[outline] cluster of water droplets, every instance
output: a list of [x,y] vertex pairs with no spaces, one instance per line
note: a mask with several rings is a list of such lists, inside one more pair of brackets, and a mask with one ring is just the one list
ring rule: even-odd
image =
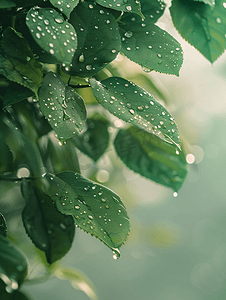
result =
[[77,35],[72,25],[65,21],[62,15],[52,9],[44,9],[32,8],[28,13],[26,19],[27,24],[33,36],[41,47],[52,55],[59,57],[61,57],[62,62],[70,63],[75,52],[77,47]]

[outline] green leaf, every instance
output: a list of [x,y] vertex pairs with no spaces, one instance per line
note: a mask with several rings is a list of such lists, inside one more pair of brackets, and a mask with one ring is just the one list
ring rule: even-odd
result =
[[15,82],[11,82],[7,88],[3,96],[3,102],[4,108],[10,105],[21,101],[25,99],[34,95],[34,93],[29,89],[23,86],[18,84]]
[[35,60],[26,40],[22,37],[16,31],[11,28],[7,28],[3,34],[3,38],[0,43],[3,53],[0,53],[0,73],[10,80],[18,83],[22,85],[27,88],[31,89],[35,94],[37,91],[42,82],[43,74],[41,70],[41,65],[37,62]]
[[70,16],[70,15],[74,8],[78,5],[79,1],[80,0],[72,0],[66,1],[60,0],[62,1],[54,0],[50,0],[51,4],[57,8],[63,13],[67,16],[68,20]]
[[86,126],[86,131],[82,134],[79,135],[73,139],[73,142],[80,151],[87,155],[91,158],[96,162],[104,153],[108,146],[110,137],[109,135],[108,128],[108,121],[100,115],[98,115],[97,114],[92,117],[87,119]]
[[6,291],[10,293],[11,292],[18,289],[20,285],[24,280],[27,274],[27,262],[26,258],[21,251],[2,235],[0,235],[0,250],[1,248],[0,255],[0,279],[4,282]]
[[57,208],[61,213],[68,215],[72,215],[77,226],[98,238],[114,251],[117,257],[120,253],[118,249],[126,240],[129,230],[130,225],[126,209],[119,196],[109,189],[101,185],[91,181],[78,174],[71,172],[63,172],[56,176],[49,174],[45,174],[43,181],[43,191],[54,201]]
[[78,35],[78,49],[75,54],[72,61],[72,66],[69,70],[65,68],[71,76],[77,75],[81,77],[86,77],[91,76],[99,71],[107,65],[110,62],[114,60],[121,48],[121,42],[117,23],[113,15],[109,11],[108,9],[100,7],[100,6],[94,3],[81,2],[71,13],[70,22],[74,27]]
[[48,263],[51,264],[65,256],[70,249],[74,238],[75,231],[75,227],[73,219],[71,216],[65,216],[58,211],[52,201],[52,199],[45,194],[38,188],[38,184],[32,184],[25,179],[21,183],[21,191],[26,203],[26,205],[22,213],[22,220],[27,233],[36,247],[45,252],[46,258]]
[[0,174],[6,172],[14,171],[13,170],[13,157],[11,152],[8,146],[5,142],[3,134],[0,131]]
[[62,280],[69,280],[73,288],[80,290],[87,294],[88,297],[92,300],[97,300],[97,297],[94,285],[93,284],[86,275],[81,272],[82,271],[75,269],[59,267],[54,273],[54,275],[58,278]]
[[64,20],[63,16],[54,9],[46,8],[37,8],[33,7],[28,11],[26,19],[26,23],[29,29],[32,36],[39,46],[45,51],[52,55],[59,63],[70,64],[73,56],[77,48],[77,35],[72,25]]
[[135,127],[130,127],[128,130],[120,129],[114,141],[115,150],[120,158],[127,167],[143,176],[160,184],[171,188],[176,191],[180,189],[184,181],[187,174],[187,163],[183,152],[179,152],[175,147],[162,141],[162,140],[155,136]]
[[12,293],[9,293],[5,290],[4,283],[0,281],[0,290],[1,300],[27,300],[31,299],[29,298],[23,293],[17,290]]
[[153,69],[158,72],[161,72],[169,74],[174,74],[178,76],[183,60],[182,48],[179,42],[174,39],[171,35],[154,24],[154,23],[164,10],[165,6],[159,1],[157,6],[156,1],[153,2],[149,1],[146,5],[142,6],[142,11],[145,16],[145,20],[134,14],[131,15],[127,14],[121,18],[119,24],[121,37],[122,37],[122,51],[128,58],[146,68]]
[[0,7],[0,9],[11,8],[11,7],[15,7],[16,5],[13,1],[9,0],[1,0]]
[[226,41],[225,37],[226,31],[226,6],[224,0],[218,0],[213,8],[201,2],[194,1],[180,0],[173,0],[170,10],[171,15],[174,25],[183,37],[200,52],[205,57],[212,63],[225,51],[226,45]]
[[193,0],[196,1],[202,2],[209,5],[213,7],[215,4],[215,0]]
[[145,18],[151,18],[152,22],[154,23],[163,15],[166,5],[163,0],[150,0],[152,1],[146,0],[141,0],[142,13],[144,14]]
[[39,150],[36,144],[29,138],[24,134],[18,130],[12,122],[8,119],[3,119],[0,123],[0,132],[3,134],[5,142],[9,147],[13,155],[13,160],[14,170],[17,171],[21,166],[28,168],[32,176],[41,176],[43,173],[43,165]]
[[76,149],[72,141],[72,140],[67,141],[67,143],[60,146],[58,140],[53,138],[49,138],[48,140],[48,144],[47,149],[49,155],[49,159],[50,159],[52,164],[54,173],[58,173],[66,171],[72,171],[80,174],[80,170],[78,158],[76,153]]
[[0,235],[5,236],[3,237],[7,237],[7,229],[6,222],[4,217],[0,212]]
[[141,16],[142,16],[141,9],[141,5],[139,0],[115,0],[95,0],[95,2],[102,6],[116,10],[121,11],[135,13],[140,15]]
[[40,108],[45,117],[48,119],[49,123],[56,133],[59,140],[64,141],[71,138],[80,132],[81,132],[85,125],[86,117],[86,111],[85,106],[83,100],[80,95],[75,92],[71,87],[66,86],[59,75],[51,72],[49,72],[44,78],[42,86],[39,91],[39,100]]
[[159,102],[155,100],[153,96],[143,89],[135,84],[120,77],[112,77],[105,80],[101,83],[92,78],[90,82],[92,88],[95,96],[102,106],[106,108],[111,113],[117,117],[157,136],[167,142],[176,144],[179,149],[180,147],[180,140],[177,126],[172,116]]

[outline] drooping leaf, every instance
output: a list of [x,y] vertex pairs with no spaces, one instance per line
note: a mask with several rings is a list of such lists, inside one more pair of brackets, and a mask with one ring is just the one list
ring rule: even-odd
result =
[[104,153],[108,146],[110,137],[109,135],[108,128],[108,121],[98,114],[99,115],[95,115],[92,117],[87,119],[86,126],[86,130],[83,134],[79,135],[73,139],[73,142],[80,151],[87,155],[95,161],[97,161]]
[[60,279],[63,280],[69,280],[73,288],[80,290],[87,294],[88,297],[92,300],[97,300],[97,297],[94,285],[92,283],[87,276],[80,271],[81,270],[67,268],[59,267],[55,272],[55,276]]
[[27,262],[26,258],[21,251],[2,235],[0,233],[0,250],[1,248],[0,255],[0,281],[2,280],[5,285],[5,287],[6,291],[10,293],[11,292],[18,289],[20,285],[24,280],[27,274]]
[[38,188],[38,184],[32,184],[25,179],[21,183],[21,191],[26,203],[26,205],[22,213],[22,220],[27,233],[36,247],[45,252],[46,258],[48,263],[51,264],[65,256],[70,249],[73,241],[75,230],[74,222],[72,217],[61,214],[56,208],[52,201],[52,199],[45,194]]
[[165,73],[178,75],[183,61],[182,49],[180,43],[174,39],[171,35],[153,23],[160,17],[164,10],[165,5],[157,0],[153,2],[152,1],[146,2],[142,6],[142,11],[145,16],[145,20],[134,14],[127,14],[122,17],[119,23],[120,32],[122,39],[122,51],[128,58],[146,68],[153,69],[156,71]]
[[180,140],[177,126],[171,114],[145,90],[135,84],[120,77],[111,77],[101,82],[101,83],[92,78],[90,82],[92,88],[95,96],[102,106],[106,108],[111,113],[117,117],[138,127],[150,133],[154,134],[165,141],[176,144],[180,149]]
[[51,4],[57,8],[63,13],[67,16],[68,20],[70,16],[70,15],[74,8],[78,5],[79,1],[80,0],[72,0],[66,1],[60,0],[62,1],[54,0],[50,0]]
[[193,0],[196,1],[202,2],[211,6],[214,6],[215,4],[215,0]]
[[15,127],[15,125],[8,119],[3,118],[0,123],[0,130],[1,134],[3,134],[5,142],[9,147],[13,155],[13,167],[16,172],[21,166],[26,167],[30,170],[31,176],[41,176],[43,173],[43,165],[42,161],[37,145],[27,136]]
[[113,15],[109,11],[109,10],[94,3],[83,2],[81,1],[71,14],[70,18],[70,22],[74,27],[78,35],[78,48],[72,60],[72,66],[69,70],[65,69],[72,76],[76,75],[82,77],[86,77],[91,76],[99,71],[106,66],[106,64],[114,60],[121,48],[121,42],[117,23]]
[[2,55],[0,52],[0,73],[10,80],[22,85],[27,88],[31,89],[35,94],[37,91],[42,82],[43,74],[41,70],[41,65],[35,60],[26,40],[22,37],[16,31],[11,28],[7,28],[3,34],[3,38],[0,43],[2,50]]
[[3,237],[7,237],[7,229],[6,222],[4,217],[0,212],[0,235],[5,236]]
[[59,75],[51,72],[49,72],[44,78],[42,86],[39,91],[39,100],[40,108],[45,117],[48,119],[49,123],[56,133],[59,139],[62,141],[69,139],[77,134],[81,132],[85,125],[86,117],[86,111],[84,103],[82,98],[70,87],[66,86]]
[[178,191],[183,183],[187,174],[187,165],[184,153],[180,151],[173,146],[165,142],[153,135],[135,127],[131,127],[126,130],[123,129],[119,130],[114,142],[115,149],[118,155],[127,167],[143,176],[160,184],[171,188],[176,191]]
[[1,0],[0,5],[0,9],[11,8],[11,7],[15,7],[16,5],[13,1],[9,0]]
[[175,27],[186,40],[198,50],[199,50],[204,57],[205,57],[212,63],[225,51],[226,45],[226,41],[225,37],[226,31],[226,5],[224,0],[217,0],[215,6],[213,7],[202,2],[195,1],[179,0],[174,0],[170,9],[171,16]]
[[129,12],[138,14],[141,16],[142,16],[141,9],[141,5],[139,0],[115,0],[96,0],[95,2],[102,6],[116,10],[125,12]]
[[50,159],[52,164],[54,173],[58,173],[66,171],[72,171],[76,173],[80,173],[80,170],[78,158],[76,153],[76,149],[72,141],[72,140],[67,141],[67,143],[60,146],[59,142],[56,138],[52,137],[48,140],[47,150],[49,155],[49,159]]
[[72,215],[77,226],[98,238],[114,251],[117,256],[120,253],[118,249],[126,241],[130,226],[128,216],[125,208],[119,196],[109,189],[99,184],[93,182],[76,173],[70,172],[64,172],[55,176],[50,174],[46,174],[43,179],[43,191],[54,201],[57,208],[61,213],[68,215]]
[[63,63],[69,65],[76,50],[77,46],[77,35],[72,25],[64,20],[63,16],[54,9],[46,8],[37,8],[33,7],[28,11],[26,19],[26,23],[29,29],[32,36],[39,46],[45,51],[52,55],[59,63]]
[[13,171],[13,157],[11,152],[8,146],[5,142],[4,137],[0,129],[0,173],[5,173],[3,172],[9,171],[7,172]]
[[9,105],[19,102],[25,99],[34,95],[34,93],[29,89],[23,86],[18,84],[15,82],[11,82],[7,88],[3,96],[3,100],[4,108],[8,106]]

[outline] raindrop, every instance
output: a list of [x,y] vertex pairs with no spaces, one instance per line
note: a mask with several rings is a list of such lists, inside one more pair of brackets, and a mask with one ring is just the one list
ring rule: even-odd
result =
[[133,109],[131,109],[128,111],[132,114],[136,113],[135,112]]
[[79,62],[82,62],[80,63],[84,62],[85,59],[84,54],[81,54],[79,57]]
[[221,18],[217,18],[216,20],[218,24],[219,23],[220,25],[221,21]]
[[40,33],[36,33],[36,36],[39,40],[41,36]]
[[76,211],[77,210],[80,209],[80,206],[76,205],[78,206],[75,206]]
[[173,194],[173,197],[177,197],[178,195],[177,191],[176,193],[175,191]]
[[127,8],[126,9],[129,11],[133,10],[131,9],[133,8],[129,5],[125,7]]
[[64,223],[60,223],[60,227],[65,230],[66,229],[66,225]]
[[105,208],[108,209],[111,207],[108,205],[106,205]]
[[88,70],[88,71],[92,70],[92,66],[90,65],[86,65],[86,70]]
[[100,10],[100,14],[104,14],[104,11],[102,10]]
[[55,22],[59,23],[63,23],[63,19],[61,18],[57,18],[56,17]]
[[118,248],[111,248],[114,249],[113,254],[113,259],[118,260],[116,259],[120,258],[120,252]]
[[129,51],[132,49],[129,47],[125,48]]
[[49,25],[49,20],[45,19],[44,22],[45,25]]
[[223,5],[224,8],[226,8],[226,2],[224,2]]
[[89,8],[92,9],[93,9],[93,5],[91,4],[89,4]]
[[126,31],[124,35],[126,36],[124,37],[130,38],[134,35],[133,34],[131,31],[127,31],[127,33]]
[[92,220],[93,220],[93,216],[91,215],[89,215],[88,218]]
[[154,48],[150,45],[147,47],[150,49]]

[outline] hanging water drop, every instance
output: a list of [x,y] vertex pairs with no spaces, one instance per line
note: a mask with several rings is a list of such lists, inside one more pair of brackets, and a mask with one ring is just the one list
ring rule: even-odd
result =
[[118,248],[112,248],[113,250],[113,259],[117,260],[118,259],[120,258],[120,252]]

